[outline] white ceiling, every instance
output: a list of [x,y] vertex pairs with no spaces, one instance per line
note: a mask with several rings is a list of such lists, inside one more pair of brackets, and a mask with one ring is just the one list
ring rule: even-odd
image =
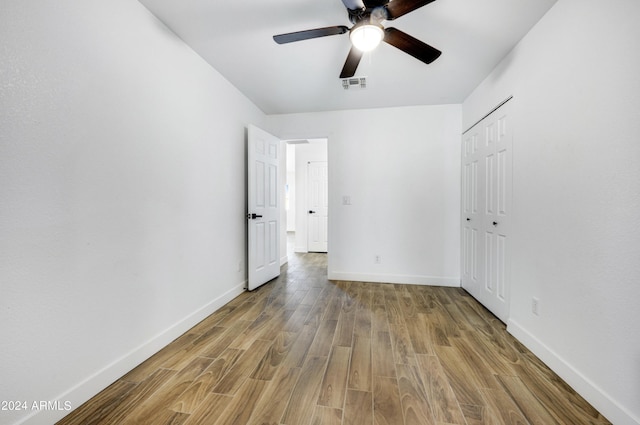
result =
[[337,25],[352,27],[342,0],[140,0],[149,10],[267,114],[420,105],[461,103],[557,0],[438,0],[393,21],[384,21],[384,27],[395,27],[441,50],[443,54],[429,66],[383,42],[375,51],[364,55],[355,76],[368,76],[368,88],[343,90],[339,75],[350,48],[349,33],[281,45],[276,44],[271,37],[276,34]]

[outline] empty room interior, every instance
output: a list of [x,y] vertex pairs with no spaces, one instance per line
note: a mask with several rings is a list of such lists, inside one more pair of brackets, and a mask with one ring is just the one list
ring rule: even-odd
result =
[[[3,0],[0,12],[0,424],[376,424],[591,424],[640,425],[640,113],[640,3],[636,0],[317,0],[250,2],[143,0]],[[367,30],[377,37],[376,47],[358,45]]]

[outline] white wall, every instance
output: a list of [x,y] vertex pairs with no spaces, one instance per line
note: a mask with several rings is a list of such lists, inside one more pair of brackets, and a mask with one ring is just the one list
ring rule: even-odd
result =
[[[460,282],[459,259],[460,152],[461,110],[460,105],[444,105],[267,116],[266,126],[272,133],[284,139],[328,137],[329,185],[329,274],[330,278],[386,282],[451,285],[458,286]],[[352,206],[342,205],[342,196],[351,196]],[[381,264],[374,264],[374,255],[381,256]]]
[[288,152],[286,143],[284,141],[280,141],[279,151],[280,157],[278,168],[279,200],[280,204],[280,239],[279,244],[280,266],[281,266],[288,262],[287,249],[287,212],[285,208],[285,198],[286,200],[285,188],[287,180],[287,174]]
[[[638,52],[640,4],[637,0],[618,0],[607,2],[592,0],[560,0],[491,75],[468,97],[463,106],[464,128],[468,127],[500,100],[513,93],[516,115],[514,151],[514,239],[511,316],[508,328],[616,425],[640,424],[640,310],[637,305],[640,295],[640,142],[640,56]],[[531,314],[531,297],[540,298],[540,317]]]
[[[260,124],[262,113],[137,2],[129,0],[59,0],[3,0],[0,16],[0,336],[0,400],[70,401],[73,409],[239,292],[247,276],[236,267],[245,258],[245,126],[251,122]],[[68,412],[50,411],[35,415],[28,423],[52,423]],[[0,412],[1,424],[21,423],[30,412]]]
[[286,215],[287,219],[286,232],[295,232],[296,226],[295,217],[296,211],[295,207],[296,191],[295,179],[296,175],[295,162],[295,145],[291,144],[286,144],[286,183],[289,188],[289,208]]

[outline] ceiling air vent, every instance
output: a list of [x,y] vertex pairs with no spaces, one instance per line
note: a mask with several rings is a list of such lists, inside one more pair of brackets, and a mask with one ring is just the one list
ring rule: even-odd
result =
[[345,90],[349,90],[351,88],[361,89],[365,89],[367,86],[367,77],[351,77],[353,78],[348,78],[342,79],[342,86]]

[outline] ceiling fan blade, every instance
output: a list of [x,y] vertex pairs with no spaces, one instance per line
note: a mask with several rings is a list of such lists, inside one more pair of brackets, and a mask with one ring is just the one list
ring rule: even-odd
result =
[[354,76],[361,59],[364,53],[358,49],[351,47],[348,55],[340,75],[340,78],[348,78]]
[[387,11],[387,20],[393,20],[408,13],[413,11],[436,0],[393,0],[386,4],[385,8]]
[[361,10],[365,8],[365,4],[364,4],[363,0],[342,0],[343,3],[346,8],[350,10]]
[[435,48],[399,30],[395,28],[390,27],[385,29],[385,35],[383,41],[401,50],[419,60],[427,64],[429,64],[438,58],[442,52]]
[[273,36],[274,41],[279,44],[284,44],[299,41],[316,38],[333,35],[343,34],[349,31],[349,28],[345,26],[334,26],[330,27],[326,27],[283,34]]
[[383,6],[389,3],[389,0],[364,0],[365,6],[368,8],[373,8],[381,6]]

